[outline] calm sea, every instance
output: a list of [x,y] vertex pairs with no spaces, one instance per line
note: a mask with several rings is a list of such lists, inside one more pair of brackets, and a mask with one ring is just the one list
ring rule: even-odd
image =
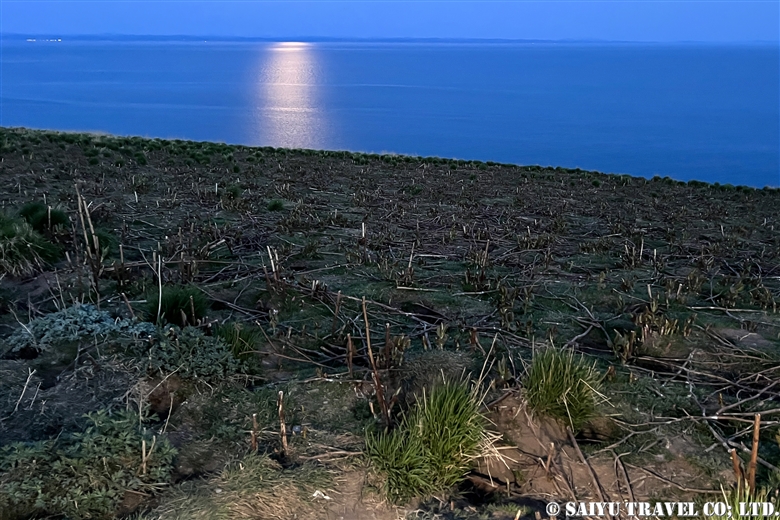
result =
[[645,176],[661,176],[757,186],[780,185],[780,55],[777,45],[722,46],[689,44],[441,43],[44,42],[6,41],[2,45],[0,125],[228,142],[255,145],[397,153],[572,167]]

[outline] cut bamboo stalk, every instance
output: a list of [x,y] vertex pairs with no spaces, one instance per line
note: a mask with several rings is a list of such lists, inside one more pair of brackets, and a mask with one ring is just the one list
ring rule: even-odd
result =
[[252,415],[251,445],[251,451],[256,452],[258,448],[257,437],[258,428],[257,415],[258,414],[254,413]]
[[286,427],[284,415],[283,395],[284,393],[283,391],[279,391],[278,396],[278,411],[280,423],[280,436],[282,451],[282,455],[287,455],[288,451],[288,446],[286,432]]
[[737,484],[737,492],[739,493],[740,489],[743,484],[744,478],[741,467],[741,462],[737,454],[736,449],[732,448],[729,452],[730,452],[732,463],[734,473]]
[[142,457],[141,474],[144,475],[146,474],[147,459],[146,444],[146,440],[142,438]]
[[751,456],[748,468],[748,478],[749,492],[754,494],[755,487],[756,471],[759,441],[760,437],[760,427],[761,415],[756,413],[753,431],[752,447]]
[[338,318],[340,310],[342,295],[341,291],[338,291],[336,301],[331,331],[331,335],[334,335],[338,321]]
[[369,359],[372,369],[377,398],[379,403],[386,429],[390,427],[390,418],[387,403],[384,398],[384,393],[379,374],[373,355],[370,339],[370,329],[367,315],[366,302],[365,297],[362,298],[362,307],[366,331],[366,342]]
[[347,334],[347,365],[350,379],[354,378],[353,377],[353,364],[354,346],[352,341],[351,334]]
[[386,322],[385,327],[385,343],[383,351],[384,361],[384,368],[389,369],[390,367],[390,360],[392,355],[391,351],[392,349],[391,345],[390,332],[390,324]]

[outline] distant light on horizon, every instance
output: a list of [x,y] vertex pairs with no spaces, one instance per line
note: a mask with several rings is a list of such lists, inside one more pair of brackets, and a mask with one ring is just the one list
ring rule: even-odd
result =
[[301,42],[290,41],[286,42],[280,42],[273,45],[271,49],[275,51],[298,51],[312,46],[312,44],[307,42]]

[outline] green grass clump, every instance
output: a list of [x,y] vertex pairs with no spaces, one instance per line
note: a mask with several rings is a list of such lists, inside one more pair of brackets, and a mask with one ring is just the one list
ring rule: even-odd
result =
[[[705,511],[710,514],[709,518],[713,520],[733,520],[736,518],[751,518],[751,520],[763,520],[776,515],[767,515],[765,510],[758,506],[770,501],[768,493],[766,489],[760,489],[755,491],[750,489],[746,481],[742,481],[739,486],[733,487],[727,490],[721,487],[722,494],[721,501],[729,509],[722,514],[716,514],[720,511]],[[756,504],[756,509],[755,514],[751,509],[751,504]],[[702,505],[698,505],[698,510],[703,511]],[[774,506],[776,509],[777,505],[775,502]]]
[[0,214],[0,274],[6,273],[12,276],[22,276],[29,275],[41,268],[43,264],[55,261],[60,257],[61,251],[58,246],[48,241],[39,233],[33,229],[31,225],[22,219]]
[[231,322],[215,327],[214,332],[215,336],[221,339],[227,345],[234,356],[238,359],[245,360],[249,358],[254,351],[256,351],[262,339],[262,333],[257,327],[251,326],[247,326],[237,322]]
[[531,364],[522,382],[528,404],[535,412],[552,417],[570,426],[575,433],[590,419],[595,416],[600,378],[594,365],[590,365],[580,356],[575,356],[574,351],[552,348],[535,351]]
[[267,209],[270,211],[280,211],[284,209],[284,204],[282,200],[276,199],[274,199],[268,202]]
[[195,287],[175,285],[176,286],[164,286],[162,292],[162,301],[159,297],[159,291],[155,289],[149,293],[145,310],[148,321],[156,322],[158,317],[158,306],[160,311],[159,317],[162,324],[168,323],[183,327],[188,324],[194,325],[205,316],[209,308],[209,302],[206,296]]
[[65,228],[69,226],[69,219],[65,212],[59,209],[52,208],[41,202],[30,202],[24,205],[19,212],[19,215],[27,221],[36,232],[44,233],[53,229],[58,226]]
[[101,251],[107,256],[114,255],[118,252],[119,240],[113,232],[104,228],[95,228],[95,234],[98,239],[98,243]]
[[417,497],[428,497],[451,488],[460,482],[468,470],[472,461],[483,453],[485,434],[485,419],[479,412],[480,401],[465,383],[448,382],[436,386],[405,414],[397,428],[391,431],[377,434],[369,432],[366,439],[367,455],[376,469],[385,476],[385,491],[389,499],[398,503]]
[[[111,414],[105,410],[87,415],[88,425],[82,432],[66,434],[54,440],[11,444],[0,449],[0,518],[65,517],[74,520],[115,518],[126,491],[150,494],[170,479],[175,450],[164,437],[153,438],[153,433],[140,425],[138,413],[128,410]],[[148,457],[144,469],[141,446],[145,439]]]

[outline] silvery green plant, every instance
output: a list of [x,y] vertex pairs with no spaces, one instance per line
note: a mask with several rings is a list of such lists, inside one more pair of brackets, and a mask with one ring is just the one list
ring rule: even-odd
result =
[[98,310],[95,306],[88,304],[78,304],[71,307],[34,319],[26,325],[20,324],[19,329],[6,340],[12,354],[30,349],[40,352],[50,349],[58,344],[82,340],[87,338],[104,337],[111,335],[119,335],[128,337],[143,338],[156,334],[156,327],[150,323],[117,318],[112,318],[108,312]]

